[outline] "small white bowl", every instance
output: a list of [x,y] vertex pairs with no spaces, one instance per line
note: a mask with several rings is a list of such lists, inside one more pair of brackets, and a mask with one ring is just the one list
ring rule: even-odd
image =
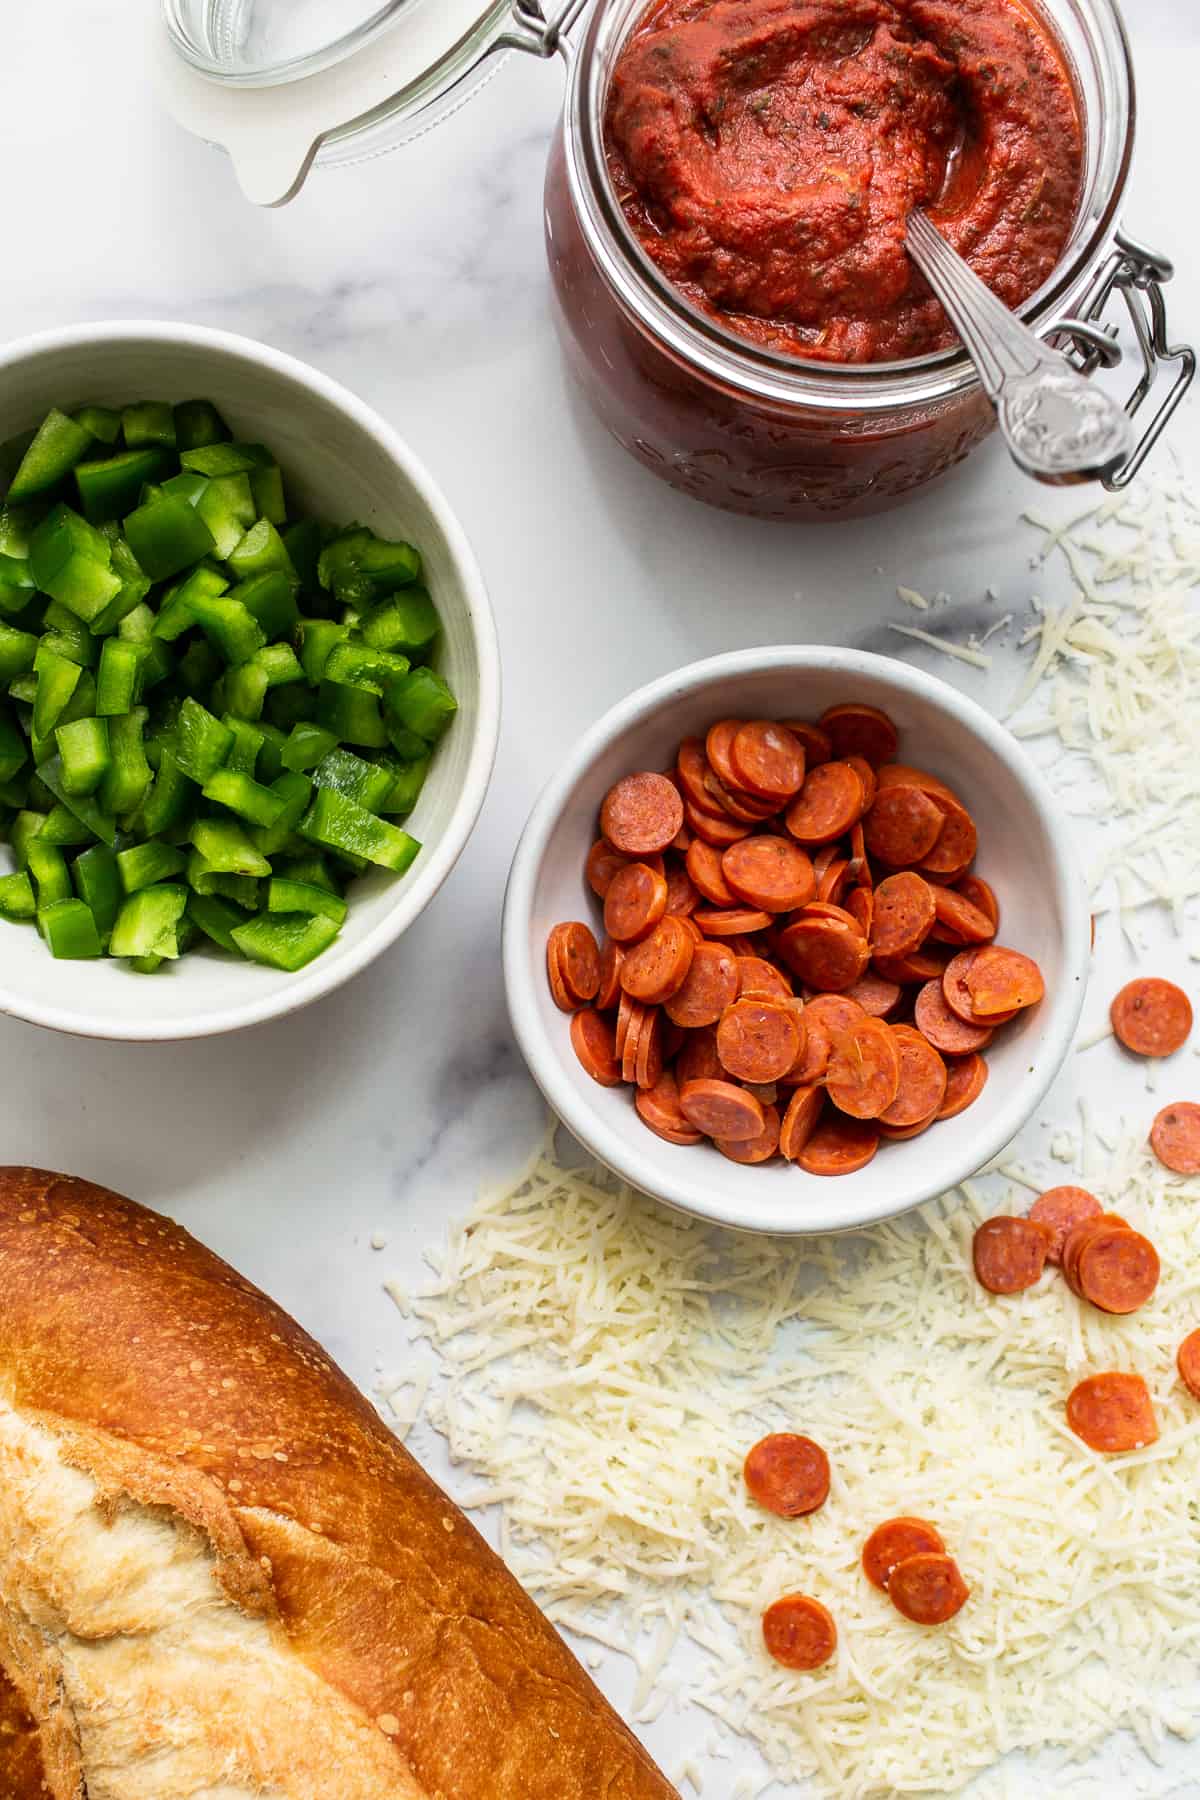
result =
[[[996,1155],[1040,1104],[1069,1047],[1082,1006],[1091,952],[1087,893],[1054,802],[1028,758],[1005,728],[950,686],[898,661],[842,648],[782,647],[725,654],[687,667],[638,690],[607,713],[570,751],[535,806],[512,864],[504,912],[503,962],[510,1017],[530,1070],[556,1114],[595,1155],[632,1185],[684,1211],[733,1227],[782,1234],[803,1234],[859,1226],[905,1211],[968,1177]],[[885,709],[901,732],[900,757],[950,782],[980,824],[979,872],[997,888],[1001,911],[1000,941],[1034,956],[1046,976],[1046,998],[999,1033],[988,1055],[989,1081],[972,1107],[911,1140],[884,1142],[872,1162],[856,1174],[817,1178],[779,1160],[755,1167],[735,1164],[711,1146],[678,1147],[657,1138],[637,1117],[630,1088],[604,1089],[585,1074],[570,1046],[567,1017],[554,1006],[546,978],[545,948],[548,932],[559,920],[584,919],[600,929],[601,910],[584,877],[584,859],[598,833],[597,812],[609,785],[627,772],[671,766],[679,741],[723,717],[815,717],[831,704],[854,699]]]
[[[361,970],[410,926],[444,882],[466,842],[486,795],[498,741],[500,706],[499,654],[489,601],[477,563],[447,502],[417,457],[380,417],[348,390],[316,370],[263,344],[219,331],[181,324],[118,322],[73,327],[29,337],[0,351],[0,442],[33,427],[52,405],[202,397],[213,400],[240,439],[264,442],[277,452],[295,508],[335,522],[360,521],[418,545],[443,629],[437,663],[456,695],[460,710],[436,755],[416,808],[405,824],[424,846],[410,872],[398,879],[378,870],[354,883],[350,912],[335,944],[293,976],[219,954],[191,953],[152,977],[136,976],[116,961],[54,961],[32,928],[0,922],[0,1012],[74,1034],[121,1040],[159,1041],[200,1037],[235,1030],[287,1014],[327,993]],[[0,845],[0,869],[11,867]]]

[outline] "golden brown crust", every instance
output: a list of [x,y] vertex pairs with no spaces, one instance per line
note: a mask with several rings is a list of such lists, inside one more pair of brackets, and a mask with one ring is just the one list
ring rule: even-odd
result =
[[43,1779],[44,1762],[39,1731],[12,1683],[0,1666],[0,1795],[6,1800],[48,1800],[50,1792]]
[[384,1730],[432,1800],[669,1800],[675,1793],[480,1536],[385,1428],[368,1402],[292,1319],[175,1224],[88,1182],[33,1170],[0,1168],[0,1396],[22,1415],[53,1426],[64,1460],[92,1476],[101,1492],[164,1507],[197,1528],[212,1546],[223,1588],[240,1609],[278,1622],[298,1657]]

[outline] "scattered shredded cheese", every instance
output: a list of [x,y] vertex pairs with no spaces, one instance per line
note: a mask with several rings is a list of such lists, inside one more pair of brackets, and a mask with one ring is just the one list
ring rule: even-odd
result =
[[988,669],[991,665],[991,657],[982,651],[953,643],[949,640],[918,627],[888,621],[888,629],[895,633],[911,638],[951,658],[981,669]]
[[928,610],[931,602],[920,592],[907,586],[897,585],[896,590],[898,598],[904,603],[917,610]]
[[[549,1142],[515,1186],[483,1197],[436,1261],[437,1282],[411,1302],[416,1328],[436,1346],[442,1372],[426,1408],[452,1455],[485,1484],[476,1501],[501,1505],[506,1552],[518,1576],[558,1623],[636,1658],[639,1708],[650,1702],[677,1649],[690,1655],[687,1700],[755,1744],[776,1774],[848,1800],[957,1789],[1012,1749],[1086,1751],[1123,1726],[1153,1755],[1167,1732],[1189,1735],[1200,1726],[1200,1510],[1195,1481],[1200,1413],[1173,1376],[1174,1350],[1195,1321],[1194,1233],[1200,1183],[1168,1177],[1138,1142],[1118,1143],[1096,1190],[1154,1238],[1165,1269],[1157,1295],[1133,1320],[1109,1317],[1079,1303],[1056,1275],[1020,1297],[991,1298],[971,1275],[970,1234],[986,1206],[975,1186],[857,1236],[784,1242],[722,1231],[663,1210],[599,1170],[562,1168]],[[970,1602],[947,1628],[912,1627],[861,1576],[863,1539],[882,1518],[904,1512],[934,1517],[972,1587]],[[1122,1458],[1097,1458],[1064,1425],[1063,1400],[1082,1371],[1135,1365],[1151,1383],[1162,1433],[1158,1443]],[[782,1522],[750,1502],[739,1473],[746,1450],[767,1429],[811,1432],[832,1456],[831,1499],[805,1521]],[[761,1647],[760,1614],[773,1597],[798,1588],[825,1601],[839,1622],[839,1654],[827,1669],[800,1677],[773,1664]]]

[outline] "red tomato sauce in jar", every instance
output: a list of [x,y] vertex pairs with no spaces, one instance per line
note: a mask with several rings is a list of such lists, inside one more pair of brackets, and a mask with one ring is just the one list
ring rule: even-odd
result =
[[903,360],[946,348],[957,340],[953,327],[904,251],[905,218],[914,206],[926,207],[945,236],[1010,308],[1025,300],[1052,273],[1072,228],[1084,146],[1073,85],[1052,30],[1017,0],[655,0],[625,44],[613,70],[605,123],[610,171],[629,226],[666,279],[727,328],[765,348],[795,356],[850,363]]

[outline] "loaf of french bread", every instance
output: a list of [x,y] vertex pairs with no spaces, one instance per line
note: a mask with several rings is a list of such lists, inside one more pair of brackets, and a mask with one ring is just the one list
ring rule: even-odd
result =
[[24,1168],[0,1169],[0,1795],[5,1800],[608,1800],[672,1800],[673,1790],[480,1535],[386,1429],[369,1403],[291,1318],[171,1221],[86,1181]]

